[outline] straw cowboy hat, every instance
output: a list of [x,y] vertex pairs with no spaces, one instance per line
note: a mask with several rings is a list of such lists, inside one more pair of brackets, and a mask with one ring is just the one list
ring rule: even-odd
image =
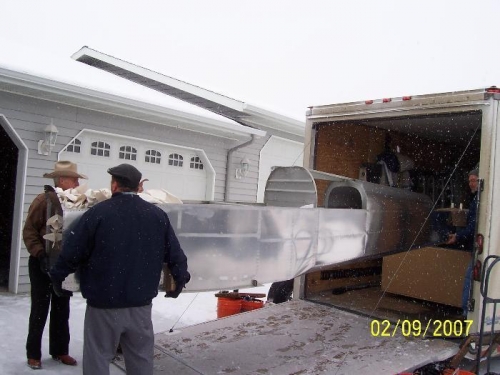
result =
[[69,161],[59,161],[55,163],[54,171],[50,173],[46,173],[42,176],[45,178],[68,177],[87,179],[89,178],[85,175],[77,173],[77,165]]

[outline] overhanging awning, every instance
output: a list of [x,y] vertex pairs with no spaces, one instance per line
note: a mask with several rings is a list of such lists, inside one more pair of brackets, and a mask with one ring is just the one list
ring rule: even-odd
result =
[[199,87],[189,84],[185,82],[156,72],[130,63],[92,49],[87,47],[83,47],[71,57],[75,60],[108,72],[147,87],[209,110],[213,112],[232,119],[238,119],[247,116],[243,111],[244,103]]
[[268,128],[292,134],[302,139],[304,135],[304,122],[287,117],[214,92],[128,62],[92,49],[88,47],[83,47],[71,57],[75,60],[108,72],[131,81],[205,109],[230,119],[245,126],[263,129]]

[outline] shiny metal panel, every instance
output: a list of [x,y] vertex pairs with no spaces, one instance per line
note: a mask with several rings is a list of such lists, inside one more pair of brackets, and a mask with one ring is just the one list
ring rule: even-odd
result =
[[[273,171],[267,185],[266,197],[273,206],[214,204],[162,204],[157,206],[168,213],[172,225],[187,256],[192,278],[186,289],[191,291],[227,290],[250,287],[259,284],[290,279],[312,270],[356,259],[379,256],[429,244],[431,235],[426,219],[431,209],[431,202],[428,197],[402,190],[337,176],[310,172],[300,167],[281,167]],[[316,208],[316,188],[315,181],[319,176],[331,181],[326,193],[324,208]],[[71,229],[71,223],[78,219],[84,211],[68,211],[64,212],[65,232]],[[295,204],[295,207],[282,207],[287,204]]]
[[166,204],[158,206],[168,213],[182,247],[189,259],[189,267],[192,277],[187,290],[204,290],[233,289],[252,286],[257,284],[289,279],[305,272],[316,264],[317,237],[319,220],[317,210],[305,209],[257,206],[208,204],[202,205],[174,205]]
[[345,209],[349,204],[353,204],[353,210],[366,210],[367,214],[365,222],[366,226],[367,240],[363,256],[367,257],[374,255],[403,251],[413,248],[431,244],[432,233],[430,223],[428,219],[432,209],[432,200],[427,196],[400,189],[358,180],[335,181],[330,184],[326,192],[325,206],[336,211],[340,208]]
[[334,210],[326,209],[318,209],[319,215],[319,237],[315,269],[363,257],[365,251],[368,234],[365,227],[367,216],[367,210],[336,209]]
[[307,206],[316,207],[317,201],[317,191],[314,179],[309,170],[302,167],[294,166],[290,167],[277,167],[271,173],[266,184],[264,199],[265,206],[297,207]]

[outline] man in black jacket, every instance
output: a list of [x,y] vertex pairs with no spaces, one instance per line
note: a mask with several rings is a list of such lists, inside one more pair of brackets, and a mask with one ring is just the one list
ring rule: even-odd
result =
[[462,296],[462,305],[463,315],[467,317],[468,309],[468,302],[470,297],[471,291],[473,267],[473,255],[472,255],[474,244],[474,238],[476,229],[477,213],[478,198],[477,194],[479,186],[479,170],[474,168],[469,174],[468,179],[469,187],[471,191],[472,198],[467,216],[466,226],[455,233],[449,235],[448,241],[445,243],[448,245],[455,245],[471,253],[471,261],[466,270]]
[[163,263],[167,263],[176,283],[176,291],[168,292],[166,296],[176,298],[190,278],[187,268],[187,260],[166,214],[163,210],[143,200],[137,194],[142,174],[130,164],[122,164],[108,170],[112,177],[111,184],[112,197],[89,209],[72,229],[63,244],[63,249],[56,264],[50,271],[56,293],[63,295],[67,293],[61,287],[62,281],[78,268],[80,272],[80,287],[87,304],[84,326],[83,374],[109,374],[109,366],[120,342],[128,374],[153,374],[154,335],[151,317],[152,299],[157,295],[159,282]]

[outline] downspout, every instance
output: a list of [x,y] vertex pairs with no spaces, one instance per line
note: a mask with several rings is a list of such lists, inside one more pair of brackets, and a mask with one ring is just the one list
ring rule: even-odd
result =
[[246,146],[253,143],[255,141],[256,137],[253,133],[250,140],[243,143],[232,148],[228,150],[226,164],[225,186],[224,197],[224,202],[228,202],[229,193],[230,181],[229,177],[230,173],[230,167],[232,163],[232,159],[233,153],[237,150]]

